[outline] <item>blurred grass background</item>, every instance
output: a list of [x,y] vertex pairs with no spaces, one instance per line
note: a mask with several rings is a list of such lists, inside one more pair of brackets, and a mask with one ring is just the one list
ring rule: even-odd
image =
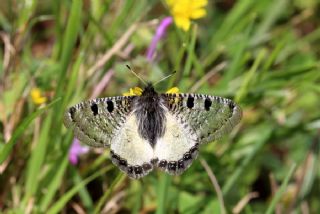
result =
[[[151,62],[146,59],[146,51],[161,19],[170,15],[165,1],[145,0],[135,1],[83,0],[53,1],[23,0],[19,1],[1,0],[0,17],[0,165],[0,210],[5,213],[219,213],[317,213],[320,209],[320,169],[319,165],[320,89],[319,55],[320,47],[320,0],[243,0],[239,1],[231,0],[210,1],[206,7],[207,15],[201,19],[194,21],[189,31],[185,32],[174,25],[169,26],[166,35],[158,44],[155,60]],[[183,175],[172,177],[156,171],[140,180],[132,180],[123,175],[110,161],[109,150],[91,149],[89,153],[82,155],[78,164],[74,166],[68,162],[68,153],[73,137],[71,132],[66,130],[62,123],[62,116],[67,107],[89,98],[120,95],[140,83],[127,69],[127,63],[146,80],[155,81],[175,70],[178,74],[157,86],[158,91],[164,91],[172,86],[178,86],[182,92],[194,92],[228,97],[235,100],[243,109],[243,118],[240,124],[232,133],[217,142],[202,146],[200,156]],[[30,94],[37,87],[44,102],[36,103]],[[212,173],[218,181],[218,187],[212,183]]]

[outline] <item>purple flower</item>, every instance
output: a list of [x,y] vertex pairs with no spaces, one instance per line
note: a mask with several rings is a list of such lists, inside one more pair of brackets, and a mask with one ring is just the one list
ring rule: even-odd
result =
[[76,165],[78,162],[78,157],[82,154],[87,153],[89,150],[90,149],[86,146],[82,146],[79,141],[78,139],[74,138],[73,142],[72,143],[71,148],[69,150],[69,160],[71,164]]
[[159,40],[163,38],[166,32],[168,26],[172,24],[173,22],[173,18],[169,16],[170,17],[166,17],[162,20],[157,28],[156,32],[148,49],[147,52],[146,56],[148,60],[149,61],[151,62],[153,60],[154,54],[156,50],[157,44],[159,41]]

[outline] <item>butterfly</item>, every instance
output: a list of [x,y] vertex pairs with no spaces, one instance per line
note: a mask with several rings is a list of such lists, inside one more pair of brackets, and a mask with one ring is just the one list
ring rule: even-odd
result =
[[64,123],[67,128],[73,129],[75,136],[84,143],[94,147],[110,147],[111,159],[116,166],[130,177],[136,179],[144,176],[151,172],[154,168],[158,168],[172,175],[178,175],[185,171],[197,156],[201,144],[208,143],[218,139],[223,135],[231,131],[234,126],[241,120],[242,113],[240,107],[231,100],[222,97],[199,94],[169,93],[160,93],[156,92],[152,84],[148,84],[145,88],[134,95],[100,98],[82,102],[70,108],[65,112],[64,119]]

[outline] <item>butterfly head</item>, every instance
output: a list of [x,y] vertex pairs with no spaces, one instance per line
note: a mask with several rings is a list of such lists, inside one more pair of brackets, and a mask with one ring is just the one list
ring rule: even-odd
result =
[[142,92],[141,96],[148,97],[153,97],[158,95],[158,93],[156,92],[152,83],[148,83],[147,85]]

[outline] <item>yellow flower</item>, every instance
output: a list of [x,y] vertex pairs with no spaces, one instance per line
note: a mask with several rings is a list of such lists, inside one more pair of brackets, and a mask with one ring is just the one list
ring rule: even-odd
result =
[[47,100],[47,98],[41,95],[41,90],[38,88],[33,88],[30,93],[31,98],[33,102],[37,105],[39,105],[46,102]]
[[175,87],[171,88],[170,89],[165,92],[169,94],[174,94],[179,93],[179,88]]
[[166,0],[167,3],[170,9],[172,15],[177,26],[181,28],[185,31],[189,31],[191,19],[198,19],[205,16],[207,11],[203,8],[208,4],[208,0]]
[[127,92],[123,93],[123,96],[141,96],[143,91],[142,89],[138,87],[133,87],[135,88],[131,88],[130,87],[129,92]]

